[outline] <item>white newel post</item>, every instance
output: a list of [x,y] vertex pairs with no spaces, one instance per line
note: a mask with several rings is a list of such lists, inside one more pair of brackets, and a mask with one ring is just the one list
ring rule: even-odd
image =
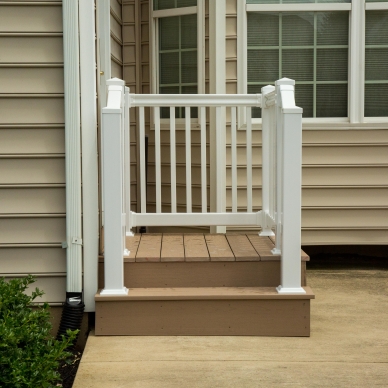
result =
[[281,102],[282,138],[283,157],[282,160],[282,209],[281,274],[281,284],[277,289],[280,294],[304,294],[305,290],[301,286],[301,177],[302,155],[302,115],[303,109],[295,106],[294,89],[295,81],[284,78],[276,82],[277,89],[277,93]]
[[274,232],[271,229],[271,225],[269,225],[270,203],[270,193],[272,193],[272,183],[270,179],[270,171],[271,167],[270,158],[271,158],[270,151],[271,144],[270,140],[271,120],[274,120],[271,114],[274,109],[269,109],[271,105],[267,104],[268,100],[269,100],[267,96],[275,90],[274,86],[269,85],[262,88],[262,105],[261,103],[262,111],[262,231],[258,234],[261,236],[274,236]]
[[123,149],[122,145],[123,129],[124,81],[117,79],[107,80],[108,90],[108,96],[107,107],[102,109],[102,139],[104,146],[103,163],[104,218],[104,254],[105,286],[100,295],[123,295],[127,294],[127,290],[124,286],[123,250],[125,234],[125,216],[122,212],[123,206]]

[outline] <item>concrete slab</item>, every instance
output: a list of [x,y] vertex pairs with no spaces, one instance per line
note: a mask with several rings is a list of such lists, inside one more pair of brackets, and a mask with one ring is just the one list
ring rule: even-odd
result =
[[307,279],[316,296],[311,308],[311,338],[239,337],[101,337],[89,336],[74,386],[74,388],[147,387],[275,387],[285,385],[300,387],[367,387],[388,386],[388,270],[310,270]]

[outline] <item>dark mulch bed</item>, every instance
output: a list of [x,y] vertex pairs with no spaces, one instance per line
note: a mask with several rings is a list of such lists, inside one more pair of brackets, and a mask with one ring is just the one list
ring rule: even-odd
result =
[[82,355],[83,354],[79,351],[72,351],[73,355],[70,365],[64,362],[61,362],[61,363],[58,370],[61,376],[62,382],[57,384],[58,387],[69,388],[73,386],[74,381],[78,368]]

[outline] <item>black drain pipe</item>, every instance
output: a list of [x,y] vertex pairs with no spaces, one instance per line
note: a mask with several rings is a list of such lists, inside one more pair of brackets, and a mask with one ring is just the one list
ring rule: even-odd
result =
[[[63,308],[60,325],[58,331],[57,336],[57,340],[62,339],[62,335],[67,336],[66,331],[69,329],[73,330],[80,329],[83,317],[85,306],[82,300],[82,293],[74,292],[66,292],[66,301]],[[73,350],[77,341],[78,333],[73,345],[68,348]]]

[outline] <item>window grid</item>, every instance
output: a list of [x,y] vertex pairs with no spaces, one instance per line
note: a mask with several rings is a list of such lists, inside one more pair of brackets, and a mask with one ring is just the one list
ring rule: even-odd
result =
[[[161,25],[159,22],[159,40],[158,44],[159,50],[159,93],[163,94],[166,90],[163,88],[171,88],[173,87],[178,88],[177,94],[184,94],[184,87],[194,87],[198,88],[198,82],[182,82],[182,53],[187,52],[193,52],[197,53],[197,48],[182,48],[182,17],[186,17],[190,15],[184,16],[176,16],[173,18],[178,18],[178,49],[167,49],[163,50],[161,49],[162,41],[162,33]],[[178,53],[178,83],[162,83],[161,77],[162,71],[162,54],[171,54],[173,53]],[[184,108],[180,107],[176,109],[176,118],[185,118],[185,112]],[[170,112],[168,108],[161,108],[161,118],[169,118]],[[196,119],[197,116],[197,110],[193,108],[191,110],[191,116]],[[196,89],[195,93],[198,91]]]
[[[313,45],[291,45],[283,46],[283,12],[278,13],[279,21],[279,39],[278,37],[279,45],[277,46],[266,46],[248,45],[247,50],[257,50],[264,52],[267,50],[271,50],[278,49],[279,64],[278,67],[279,71],[278,78],[287,77],[287,74],[283,74],[283,51],[301,49],[305,50],[312,49],[313,51],[313,79],[310,81],[296,79],[296,85],[313,85],[312,106],[312,117],[317,118],[317,85],[340,85],[338,84],[348,85],[348,80],[341,81],[321,80],[317,80],[317,49],[339,49],[344,48],[348,49],[349,45],[340,45],[336,44],[332,45],[322,45],[318,44],[318,21],[317,23],[318,12],[313,12]],[[269,84],[273,84],[275,80],[269,80],[255,82],[249,79],[249,71],[248,74],[247,86],[264,86]],[[260,111],[255,109],[254,112],[254,117],[260,117]]]

